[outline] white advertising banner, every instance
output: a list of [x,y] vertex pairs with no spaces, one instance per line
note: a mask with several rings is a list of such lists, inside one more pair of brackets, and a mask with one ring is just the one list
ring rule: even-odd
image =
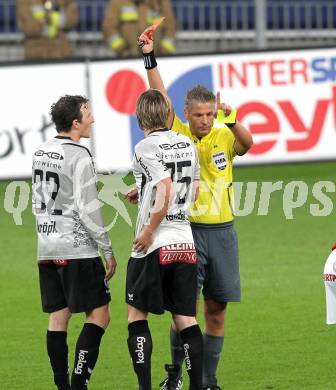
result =
[[[252,164],[333,159],[335,158],[336,135],[336,49],[320,49],[316,50],[305,50],[202,56],[194,56],[159,59],[159,68],[177,114],[185,120],[183,114],[183,101],[187,90],[198,84],[205,85],[214,92],[219,91],[223,101],[237,108],[239,120],[253,133],[254,147],[242,158],[236,158],[236,164]],[[146,74],[141,59],[121,62],[97,62],[91,64],[91,86],[95,117],[95,140],[97,161],[99,170],[111,170],[130,166],[131,158],[134,146],[142,137],[142,133],[138,128],[134,113],[137,96],[147,88]]]
[[51,104],[57,101],[59,97],[65,94],[85,94],[85,64],[73,64],[37,65],[22,66],[0,66],[0,83],[1,87],[0,96],[1,117],[0,124],[0,179],[21,178],[27,178],[31,176],[31,167],[32,155],[37,149],[40,144],[56,135],[56,131],[50,119],[49,113]]
[[[178,116],[185,120],[183,113],[184,98],[187,90],[198,84],[204,85],[214,92],[219,91],[223,101],[238,109],[238,118],[253,134],[254,146],[243,158],[236,158],[236,164],[255,164],[334,159],[336,143],[336,49],[305,50],[201,56],[192,56],[158,59],[161,74]],[[51,65],[0,66],[0,102],[1,110],[0,133],[0,179],[30,177],[32,152],[42,143],[56,134],[49,117],[50,105],[63,94],[87,94],[86,67],[84,63],[67,63]],[[135,112],[137,96],[148,88],[145,69],[141,58],[132,60],[91,62],[89,66],[89,76],[90,96],[95,119],[94,130],[94,151],[99,171],[110,171],[130,169],[134,146],[144,135],[138,127]]]

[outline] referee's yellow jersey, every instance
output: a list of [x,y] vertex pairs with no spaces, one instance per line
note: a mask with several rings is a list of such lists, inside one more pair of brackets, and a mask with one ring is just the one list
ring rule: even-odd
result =
[[225,127],[213,127],[209,134],[199,139],[192,134],[188,125],[184,123],[175,115],[172,130],[187,136],[193,141],[198,153],[200,164],[200,188],[198,198],[190,212],[189,220],[192,222],[208,224],[216,224],[228,222],[233,220],[233,188],[232,184],[233,178],[232,170],[235,153],[233,145],[235,138],[229,128]]

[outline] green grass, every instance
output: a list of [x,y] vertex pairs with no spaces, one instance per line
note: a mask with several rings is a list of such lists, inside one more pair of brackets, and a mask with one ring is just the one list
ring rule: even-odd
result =
[[[282,191],[275,192],[271,197],[269,215],[257,216],[257,203],[251,215],[236,218],[236,227],[239,239],[242,286],[242,303],[229,305],[226,326],[225,352],[220,363],[218,374],[220,382],[226,390],[236,390],[291,389],[331,390],[335,388],[334,375],[335,328],[325,325],[325,303],[322,271],[331,244],[335,239],[335,223],[334,210],[328,217],[312,217],[309,211],[309,203],[317,203],[311,196],[312,185],[319,180],[334,181],[334,163],[286,165],[235,169],[235,181],[284,181],[301,180],[306,182],[310,189],[308,201],[305,206],[293,210],[294,219],[286,220],[283,210]],[[52,379],[45,347],[47,316],[41,312],[37,271],[35,262],[36,248],[34,222],[30,207],[23,213],[23,226],[16,226],[11,215],[4,210],[4,196],[8,181],[0,184],[0,247],[1,253],[0,355],[1,389],[11,390],[20,389],[44,390],[53,388]],[[124,291],[125,272],[134,230],[121,217],[109,233],[118,259],[118,271],[111,283],[113,300],[111,305],[112,321],[103,339],[100,356],[91,381],[90,390],[125,390],[136,389],[136,383],[126,345],[127,331]],[[154,341],[153,366],[153,382],[156,386],[163,377],[163,363],[170,361],[168,341],[169,315],[151,316],[150,321]],[[76,338],[81,329],[83,316],[74,315],[69,331],[69,347],[72,355]],[[104,206],[105,223],[110,223],[115,215],[111,207]],[[136,214],[135,206],[127,206],[133,222]],[[329,193],[330,198],[335,202],[335,193]]]

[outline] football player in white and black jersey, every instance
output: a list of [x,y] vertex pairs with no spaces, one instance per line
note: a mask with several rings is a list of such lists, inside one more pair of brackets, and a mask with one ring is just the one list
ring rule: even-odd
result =
[[[94,120],[87,99],[81,96],[71,96],[67,95],[60,98],[51,108],[51,116],[59,135],[40,146],[33,155],[33,211],[36,217],[38,242],[38,262],[41,294],[43,311],[50,314],[46,340],[48,353],[54,376],[54,382],[59,390],[87,390],[91,373],[97,360],[101,340],[110,318],[108,306],[110,299],[108,281],[115,273],[116,263],[108,236],[104,228],[98,197],[94,164],[90,151],[79,143],[80,138],[89,138]],[[67,328],[71,313],[86,313],[86,321],[77,341],[74,366],[70,388],[68,368]],[[103,255],[106,265],[105,269],[98,251]]]
[[[136,181],[136,188],[126,195],[129,201],[139,203],[138,217],[136,223],[135,238],[127,270],[126,291],[126,301],[128,305],[128,347],[138,379],[139,390],[151,390],[151,363],[152,341],[147,319],[148,313],[161,314],[166,310],[170,311],[174,322],[182,337],[187,370],[190,378],[190,390],[202,390],[202,363],[203,351],[202,334],[195,317],[197,289],[197,264],[193,238],[187,214],[196,192],[199,178],[199,164],[197,154],[191,141],[186,137],[168,130],[165,126],[168,117],[169,107],[165,97],[159,91],[151,89],[142,94],[138,99],[136,112],[139,125],[144,131],[145,138],[136,145],[133,161],[133,171]],[[179,367],[167,365],[170,381],[168,388],[175,389]]]

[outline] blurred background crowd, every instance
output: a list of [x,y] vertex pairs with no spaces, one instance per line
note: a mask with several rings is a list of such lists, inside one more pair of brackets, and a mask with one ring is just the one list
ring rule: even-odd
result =
[[34,60],[47,59],[120,57],[125,58],[137,56],[136,38],[145,27],[152,24],[161,16],[165,16],[167,20],[159,28],[156,39],[157,53],[163,55],[251,50],[269,48],[279,48],[335,45],[336,31],[336,0],[330,0],[98,0],[0,0],[0,61]]

